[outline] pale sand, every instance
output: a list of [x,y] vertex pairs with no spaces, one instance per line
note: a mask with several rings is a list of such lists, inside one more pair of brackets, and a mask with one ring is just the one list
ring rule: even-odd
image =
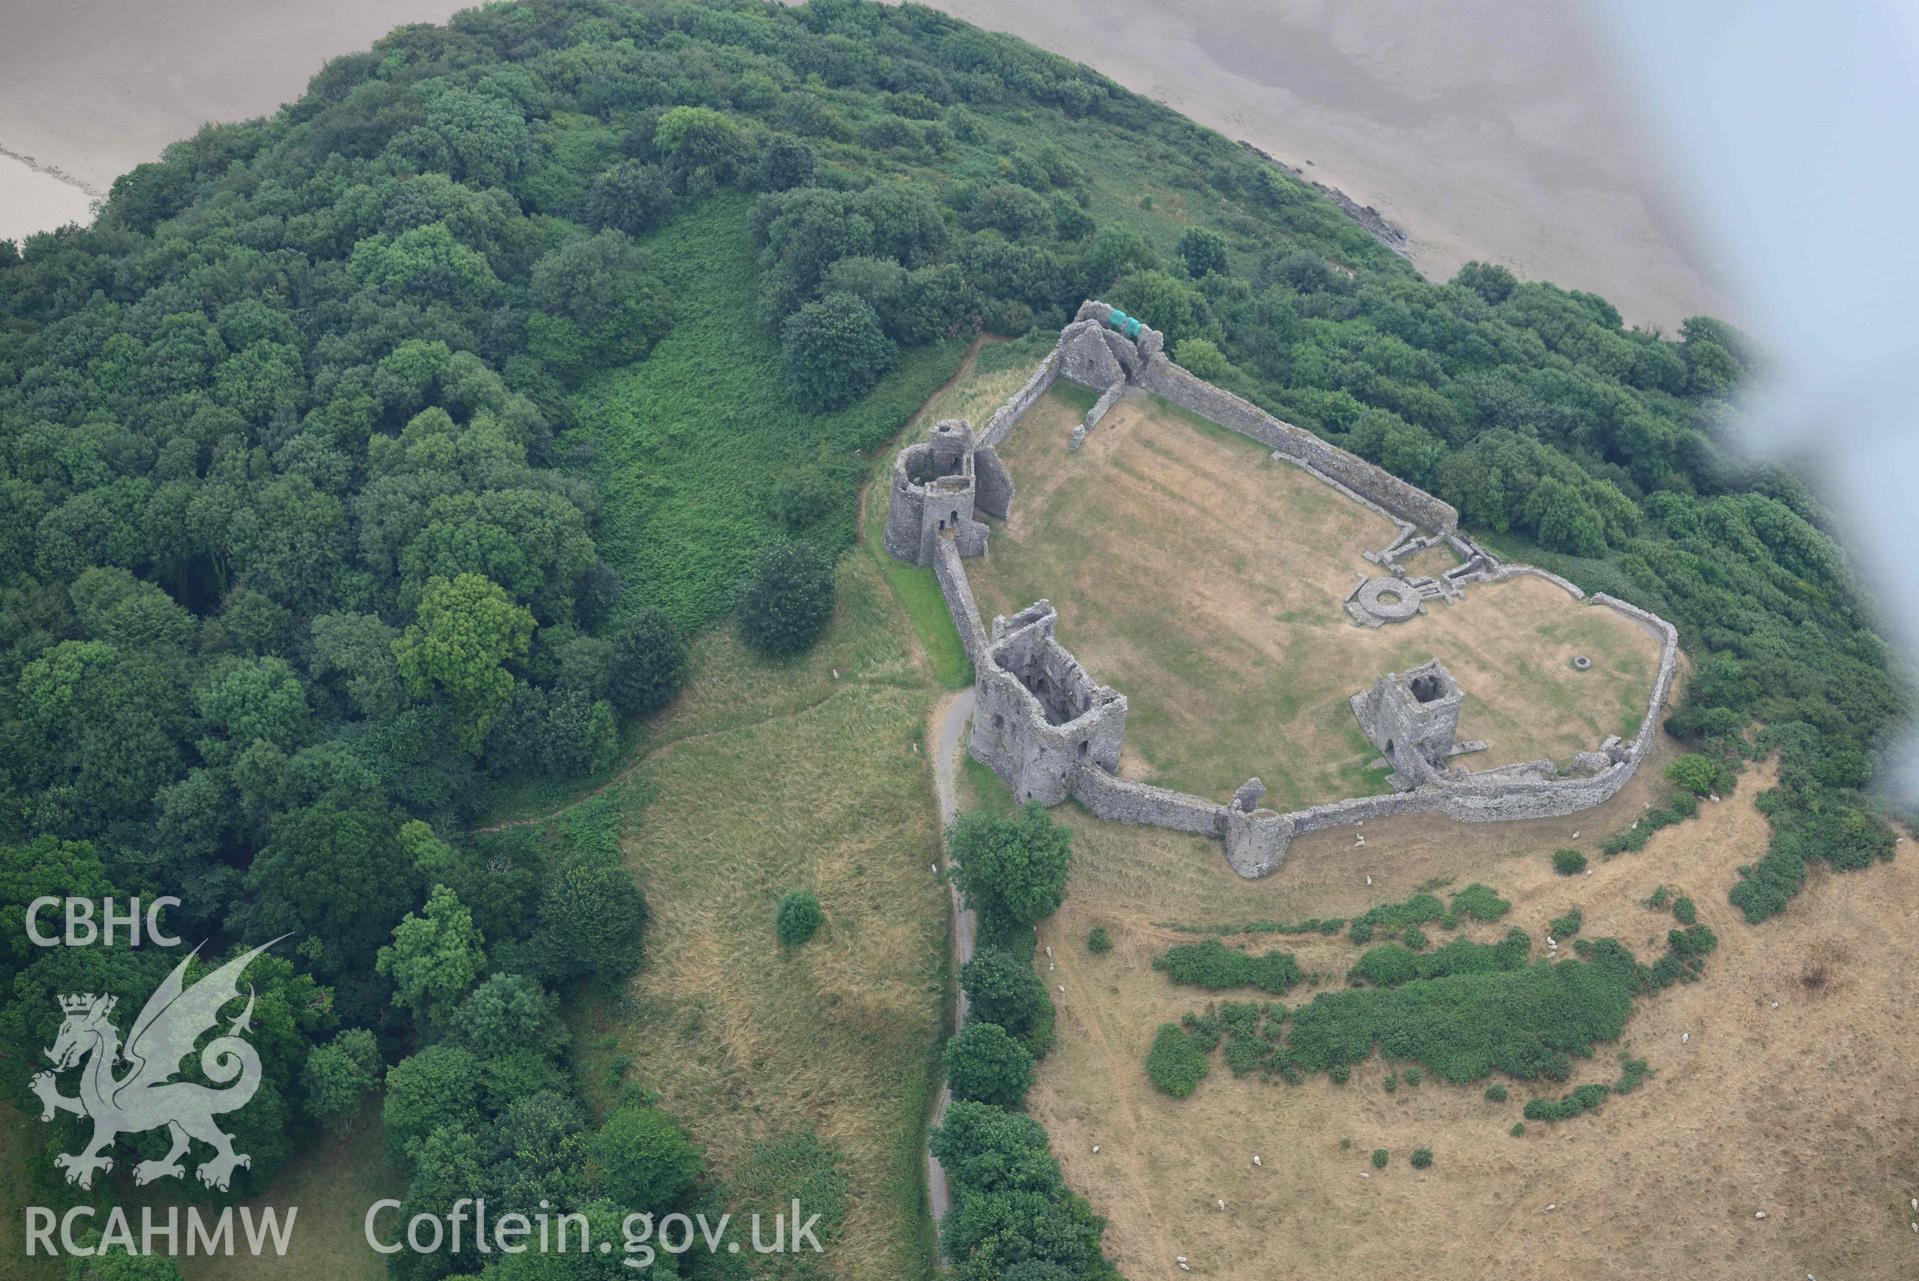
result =
[[[1666,190],[1578,19],[1574,0],[1100,0],[1037,6],[1025,0],[946,0],[939,7],[989,28],[1007,30],[1082,61],[1236,139],[1243,138],[1381,211],[1412,234],[1414,259],[1428,275],[1443,279],[1472,256],[1505,262],[1521,275],[1599,291],[1616,302],[1630,321],[1671,326],[1688,313],[1731,310],[1712,284],[1713,266],[1685,247]],[[202,123],[267,113],[297,94],[330,55],[363,48],[396,23],[445,20],[460,0],[338,0],[324,6],[292,0],[94,0],[14,12],[0,41],[0,149],[56,166],[96,191]],[[35,224],[29,186],[0,182],[0,224],[19,232]]]
[[1444,279],[1473,257],[1503,262],[1520,275],[1604,294],[1631,323],[1672,326],[1691,313],[1731,314],[1726,277],[1688,241],[1670,186],[1658,171],[1656,149],[1640,133],[1615,77],[1594,52],[1600,42],[1582,21],[1578,0],[1128,0],[1034,6],[1024,0],[946,0],[936,6],[988,29],[1007,30],[1092,67],[1235,140],[1243,139],[1381,212],[1409,233],[1414,261],[1429,278]]
[[92,196],[76,185],[40,171],[18,158],[0,152],[0,240],[20,240],[30,234],[74,222],[86,223],[90,220]]

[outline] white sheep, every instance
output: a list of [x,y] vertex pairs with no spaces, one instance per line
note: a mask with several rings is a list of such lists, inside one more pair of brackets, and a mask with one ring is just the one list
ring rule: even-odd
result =
[[1689,1031],[1682,1032],[1682,1044],[1688,1044],[1690,1040],[1690,1035]]
[[1556,949],[1558,945],[1555,939],[1551,936],[1546,936],[1545,940],[1546,946],[1550,949]]
[[1098,1154],[1100,1150],[1100,1145],[1094,1143],[1091,1147],[1091,1152],[1094,1154]]
[[1218,1210],[1223,1211],[1226,1209],[1226,1204],[1223,1199],[1216,1199],[1216,1206]]
[[1054,952],[1049,944],[1045,949],[1045,955],[1050,959]]
[[1373,886],[1373,880],[1369,874],[1365,878],[1365,882],[1368,887]]
[[1262,1160],[1259,1154],[1253,1154],[1252,1161],[1253,1166],[1258,1167],[1262,1167]]
[[1767,1216],[1765,1211],[1761,1210],[1755,1212],[1755,1220],[1764,1220]]

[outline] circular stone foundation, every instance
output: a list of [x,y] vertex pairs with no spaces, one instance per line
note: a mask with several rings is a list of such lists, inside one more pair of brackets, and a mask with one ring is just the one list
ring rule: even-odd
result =
[[1354,598],[1354,603],[1367,614],[1382,622],[1396,622],[1412,617],[1420,611],[1420,601],[1417,591],[1401,580],[1394,578],[1371,578],[1360,588]]
[[1585,671],[1591,669],[1592,661],[1587,655],[1576,655],[1570,660],[1570,664],[1575,671]]

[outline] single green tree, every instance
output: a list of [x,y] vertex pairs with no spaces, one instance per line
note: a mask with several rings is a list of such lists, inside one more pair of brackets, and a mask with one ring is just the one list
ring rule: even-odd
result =
[[1054,913],[1063,901],[1071,858],[1071,833],[1032,802],[1013,815],[1000,818],[977,812],[962,814],[951,829],[949,849],[957,866],[956,879],[970,904],[983,913],[997,915],[1020,926],[1030,926]]
[[766,551],[753,575],[741,585],[736,598],[736,620],[741,640],[751,649],[769,658],[786,658],[810,649],[831,619],[836,599],[832,562],[809,544],[783,541]]
[[614,632],[607,686],[613,705],[623,716],[635,716],[654,711],[668,703],[684,685],[687,653],[683,636],[668,616],[656,609],[642,609],[625,620]]
[[1033,1080],[1033,1056],[1017,1039],[999,1025],[977,1020],[971,1022],[949,1041],[944,1056],[949,1085],[956,1099],[966,1099],[1012,1108],[1020,1107]]
[[972,1017],[1003,1027],[1034,1050],[1033,1034],[1049,1032],[1054,1009],[1044,983],[1033,970],[1032,966],[1000,948],[983,946],[961,970],[960,983],[971,1005]]
[[703,1154],[669,1115],[657,1108],[629,1102],[611,1112],[590,1145],[600,1187],[620,1205],[640,1212],[659,1213],[672,1209],[690,1192],[702,1169]]
[[378,1084],[380,1065],[378,1047],[371,1030],[354,1027],[313,1048],[304,1064],[302,1097],[305,1115],[336,1132],[344,1132],[357,1114],[362,1100]]
[[1211,273],[1225,274],[1229,269],[1226,240],[1222,234],[1210,228],[1194,226],[1183,231],[1176,246],[1176,251],[1185,264],[1190,275],[1197,280]]
[[808,889],[796,889],[782,898],[776,912],[776,934],[783,947],[794,948],[810,940],[824,921],[823,911],[816,895]]
[[814,411],[839,409],[863,397],[892,366],[898,349],[887,336],[878,316],[867,302],[851,293],[834,293],[804,305],[788,317],[782,327],[782,346],[789,390],[800,407]]
[[483,940],[468,910],[455,893],[442,885],[434,885],[421,914],[408,913],[394,929],[392,944],[381,948],[376,956],[376,971],[394,982],[396,1000],[412,1009],[417,1017],[437,1019],[472,986],[486,963]]
[[398,669],[416,695],[423,696],[436,689],[446,693],[461,717],[460,744],[475,756],[483,750],[487,728],[512,695],[513,677],[506,665],[526,655],[535,621],[528,611],[512,602],[498,585],[477,574],[466,573],[450,579],[436,577],[428,581],[415,620],[392,645]]

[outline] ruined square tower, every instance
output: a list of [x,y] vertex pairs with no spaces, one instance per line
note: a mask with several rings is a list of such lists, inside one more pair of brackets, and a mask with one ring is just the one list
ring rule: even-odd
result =
[[1447,669],[1435,658],[1402,673],[1389,673],[1377,679],[1370,689],[1352,697],[1351,706],[1367,738],[1378,748],[1407,788],[1432,780],[1446,773],[1446,760],[1454,753],[1462,691]]

